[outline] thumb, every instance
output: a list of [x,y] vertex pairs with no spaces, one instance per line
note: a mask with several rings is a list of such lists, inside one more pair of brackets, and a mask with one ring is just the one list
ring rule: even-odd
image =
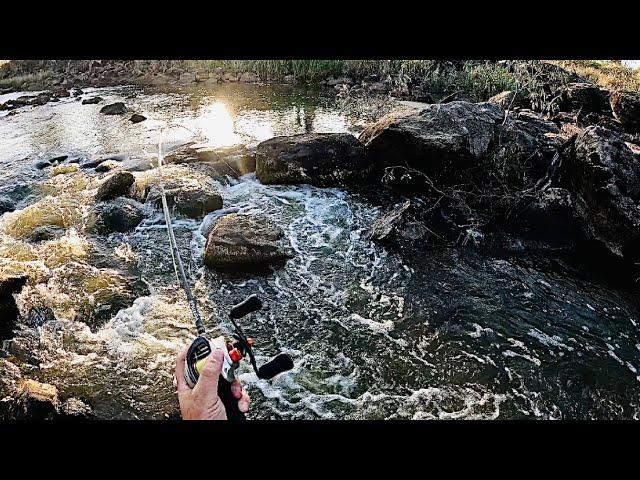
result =
[[207,359],[204,367],[200,375],[197,383],[193,391],[207,391],[207,393],[217,395],[218,380],[221,372],[224,359],[224,355],[222,349],[214,349]]

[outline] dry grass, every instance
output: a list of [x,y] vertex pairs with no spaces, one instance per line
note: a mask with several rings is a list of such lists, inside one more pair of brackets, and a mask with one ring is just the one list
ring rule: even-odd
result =
[[555,60],[548,62],[562,67],[581,76],[590,81],[608,89],[618,90],[623,90],[640,91],[640,69],[632,69],[623,65],[620,61],[604,60]]

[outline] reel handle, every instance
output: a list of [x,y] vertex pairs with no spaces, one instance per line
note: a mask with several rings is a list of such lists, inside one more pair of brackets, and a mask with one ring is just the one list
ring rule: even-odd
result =
[[243,317],[248,314],[261,309],[263,305],[261,299],[255,294],[251,294],[253,295],[248,296],[245,300],[231,308],[229,315],[232,319],[238,319]]
[[246,417],[244,413],[239,410],[238,401],[233,395],[231,391],[231,384],[221,375],[218,382],[218,395],[225,408],[228,420],[235,421],[245,421]]

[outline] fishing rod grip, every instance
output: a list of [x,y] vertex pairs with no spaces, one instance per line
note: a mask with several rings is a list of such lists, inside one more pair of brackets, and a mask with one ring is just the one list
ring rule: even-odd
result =
[[227,419],[233,421],[245,421],[246,419],[245,414],[239,410],[238,401],[233,395],[231,391],[231,384],[221,375],[218,382],[218,395],[224,406],[226,411]]

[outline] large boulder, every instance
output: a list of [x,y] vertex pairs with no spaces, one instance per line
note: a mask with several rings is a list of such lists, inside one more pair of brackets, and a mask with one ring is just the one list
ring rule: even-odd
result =
[[107,115],[121,115],[127,112],[127,108],[123,102],[117,102],[115,103],[106,105],[101,108],[100,113]]
[[135,181],[135,177],[130,172],[123,171],[117,172],[107,178],[100,186],[95,196],[95,200],[98,202],[110,200],[114,199],[120,196],[126,196],[130,193],[131,187]]
[[570,83],[565,86],[561,94],[561,105],[563,110],[568,111],[578,111],[600,113],[609,111],[609,92],[594,84],[578,82],[576,83]]
[[545,174],[558,146],[562,143],[558,126],[554,123],[545,119],[540,115],[530,110],[522,110],[509,113],[505,121],[497,128],[494,142],[488,160],[493,166],[504,165],[503,171],[513,170],[514,175],[521,175],[525,174],[530,177],[539,178]]
[[263,267],[274,264],[282,264],[291,256],[283,242],[284,233],[280,228],[274,225],[264,218],[233,214],[229,214],[219,219],[209,234],[204,253],[204,262],[209,268],[220,269],[242,269]]
[[16,388],[15,395],[15,401],[13,415],[14,418],[42,419],[50,418],[56,415],[60,405],[57,388],[55,386],[29,379],[21,381]]
[[[165,186],[165,192],[169,208],[174,208],[182,214],[192,218],[199,218],[208,213],[222,208],[223,201],[221,196],[215,188],[210,184],[194,182],[180,182],[172,179]],[[145,200],[148,203],[154,203],[157,208],[162,208],[161,189],[157,183],[149,187],[146,193]]]
[[284,184],[307,183],[319,186],[328,186],[337,185],[357,179],[364,173],[369,165],[363,145],[352,135],[344,133],[312,133],[290,136],[276,137],[259,144],[256,151],[256,176],[262,182],[268,184]]
[[606,247],[611,254],[629,264],[640,262],[640,155],[634,153],[616,133],[598,126],[587,128],[578,135],[575,142],[574,153],[564,169],[566,178],[573,190],[579,206],[585,213],[585,227],[590,238]]
[[640,129],[640,94],[636,92],[618,91],[611,94],[610,102],[611,108],[616,119],[620,121],[624,125],[633,129]]
[[491,103],[474,103],[455,101],[443,105],[439,104],[427,105],[420,112],[395,119],[382,119],[386,124],[381,128],[371,128],[377,134],[369,135],[367,149],[377,165],[382,167],[398,165],[405,165],[425,173],[432,179],[450,183],[458,180],[455,173],[477,166],[478,162],[487,155],[493,142],[496,128],[504,119],[504,110],[498,105]]
[[235,146],[213,148],[188,146],[166,156],[165,163],[186,164],[190,164],[193,169],[200,171],[207,176],[223,181],[227,177],[238,178],[246,174],[255,172],[256,168],[255,151],[249,150],[243,145],[233,145]]
[[109,203],[98,203],[90,212],[87,219],[87,230],[94,233],[103,234],[108,234],[114,232],[125,232],[134,228],[141,222],[144,216],[142,205],[135,201],[128,198],[120,197]]

